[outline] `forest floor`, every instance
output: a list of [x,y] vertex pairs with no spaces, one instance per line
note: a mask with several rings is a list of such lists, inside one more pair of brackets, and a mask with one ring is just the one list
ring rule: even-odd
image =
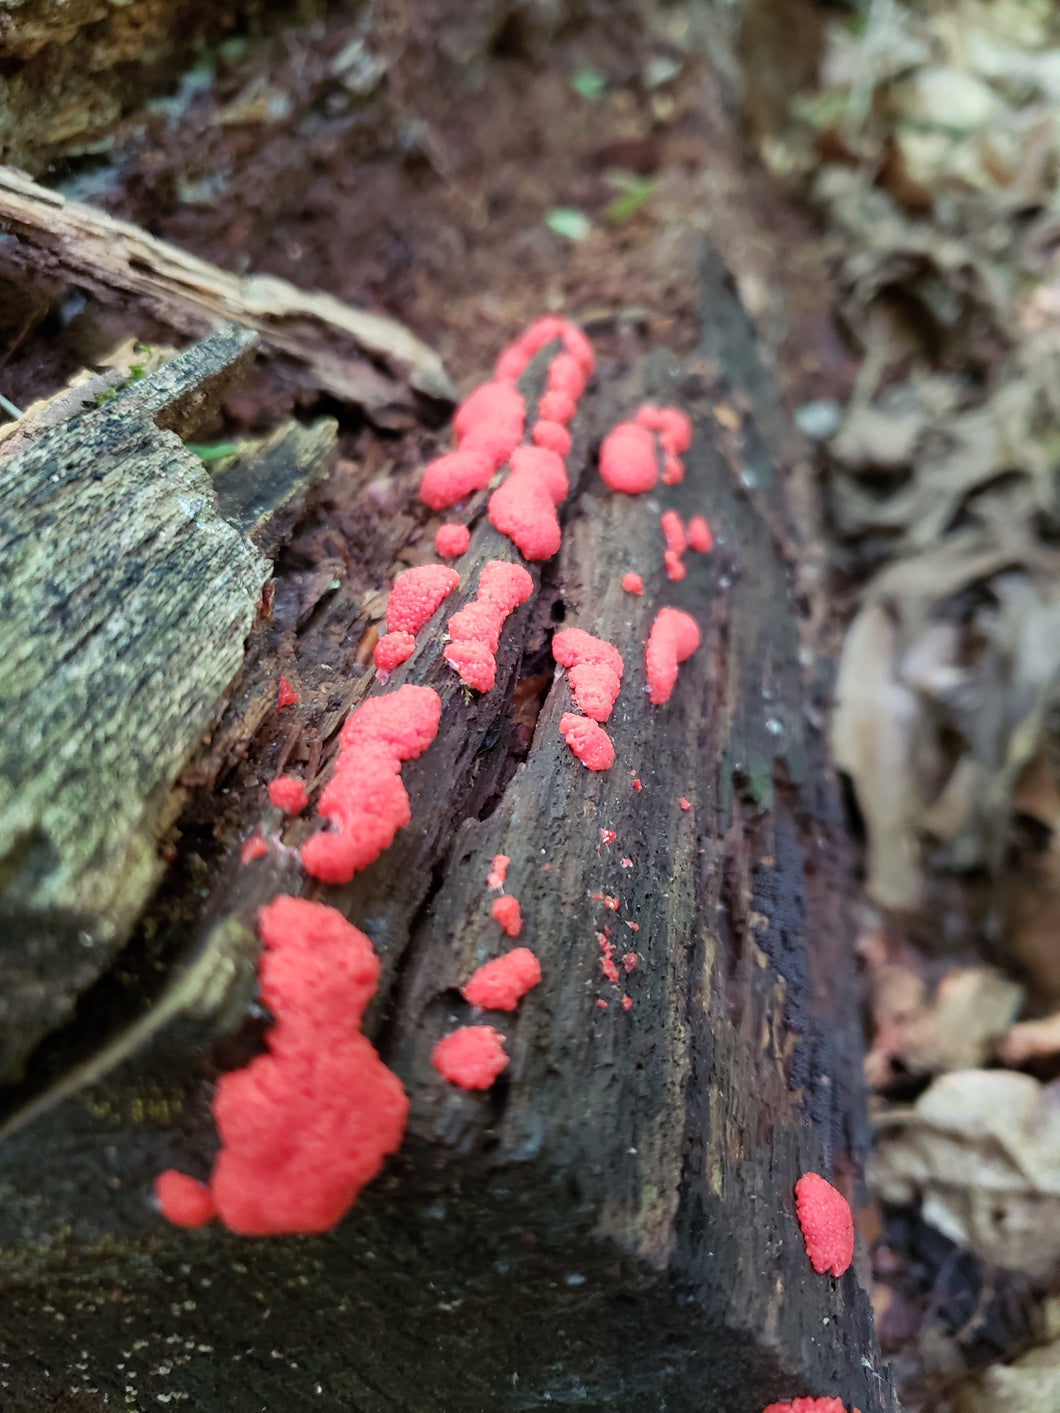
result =
[[[953,1148],[940,1152],[946,1121],[914,1107],[954,1077],[1016,1074],[1036,1090],[999,1094],[990,1112],[967,1102],[962,1133],[978,1128],[996,1148],[999,1108],[1046,1106],[1060,1040],[1012,1040],[1011,1022],[1056,1007],[1055,923],[1045,916],[1059,794],[1036,737],[1014,766],[1003,745],[1045,701],[1051,658],[1021,678],[1012,664],[1053,606],[1055,580],[1048,513],[1050,407],[1012,405],[1021,351],[1057,314],[1044,293],[1017,306],[998,287],[998,251],[954,249],[971,217],[965,194],[944,209],[894,145],[892,130],[845,127],[823,100],[862,92],[840,62],[793,129],[787,100],[812,72],[825,38],[815,6],[791,3],[795,44],[784,55],[775,34],[730,52],[750,76],[739,99],[719,73],[720,37],[694,3],[547,30],[515,19],[493,32],[456,4],[448,24],[411,1],[370,24],[346,16],[264,37],[234,39],[200,59],[175,91],[125,119],[104,151],[65,161],[43,180],[235,273],[270,273],[401,320],[441,355],[460,393],[484,376],[501,346],[542,310],[580,321],[603,354],[628,357],[655,345],[688,353],[701,327],[697,260],[705,236],[732,273],[792,421],[783,454],[813,555],[829,564],[835,654],[854,610],[864,636],[845,648],[848,691],[838,747],[867,829],[862,930],[850,941],[864,973],[869,1082],[886,1147],[861,1229],[873,1252],[878,1329],[910,1410],[1032,1409],[1058,1363],[1047,1347],[1056,1308],[1058,1153],[1031,1153],[1032,1116],[991,1170],[974,1142],[962,1150],[962,1195],[953,1198]],[[71,297],[45,318],[15,310],[5,316],[2,394],[19,407],[51,392],[110,341],[156,335],[122,310]],[[388,522],[410,510],[414,473],[439,440],[429,428],[399,440],[340,409],[340,460],[375,467],[374,524],[347,538],[385,560]],[[211,436],[234,439],[331,405],[288,375],[260,368],[229,396]],[[990,516],[969,506],[981,489],[1027,473],[1040,499],[1001,506],[1027,533],[984,567],[956,532],[986,533]],[[1016,203],[1005,201],[1055,154],[1021,106],[1019,153],[996,156],[995,236]],[[1015,1227],[1033,1207],[1050,1235],[1034,1260],[982,1233],[972,1212],[979,1198]],[[975,474],[918,476],[933,432],[976,464]],[[957,670],[990,718],[992,744],[980,747],[953,700]],[[330,550],[312,526],[287,551],[286,569],[311,576]],[[1020,922],[996,871],[1022,839]],[[920,597],[899,595],[885,573],[896,562],[923,568]],[[1046,1364],[1009,1386],[1002,1365],[1036,1344]],[[1025,693],[1018,719],[1009,695],[991,705],[974,668]],[[1047,197],[1021,188],[1023,229]],[[998,754],[1008,763],[1003,800],[978,808],[1002,775]],[[929,849],[919,833],[927,807],[938,806]],[[992,436],[1005,444],[990,460],[974,451]],[[1011,1178],[1045,1163],[1051,1180]],[[848,71],[864,35],[850,34]],[[994,645],[973,651],[957,631]],[[906,879],[893,860],[916,856]],[[930,559],[945,542],[948,569]]]

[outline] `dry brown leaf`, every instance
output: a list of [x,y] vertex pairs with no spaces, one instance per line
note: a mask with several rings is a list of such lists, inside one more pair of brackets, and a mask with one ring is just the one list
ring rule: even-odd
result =
[[866,1173],[877,1198],[900,1205],[920,1201],[923,1219],[957,1243],[971,1249],[978,1257],[1004,1269],[1021,1271],[1034,1278],[1048,1278],[1060,1264],[1060,1085],[1044,1086],[1030,1076],[1011,1071],[964,1070],[935,1080],[911,1109],[887,1111],[880,1119],[876,1145]]

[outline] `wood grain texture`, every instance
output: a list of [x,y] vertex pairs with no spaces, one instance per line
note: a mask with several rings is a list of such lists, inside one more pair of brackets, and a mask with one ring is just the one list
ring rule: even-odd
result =
[[224,707],[271,566],[216,510],[212,483],[202,464],[165,424],[191,424],[252,350],[255,338],[232,330],[194,349],[67,426],[51,429],[3,464],[0,479],[0,913],[0,1076],[12,1080],[33,1043],[68,1011],[77,992],[110,963],[161,875],[157,841],[176,811],[172,788],[180,768]]
[[[718,291],[709,319],[726,323],[726,340],[683,362],[663,353],[628,375],[604,368],[577,417],[562,554],[534,572],[535,594],[505,625],[494,691],[469,701],[442,657],[444,618],[474,594],[481,563],[513,552],[480,518],[455,592],[385,691],[408,681],[434,686],[443,699],[440,732],[427,754],[403,768],[414,817],[379,860],[342,889],[305,883],[291,854],[277,850],[250,866],[224,865],[197,910],[199,949],[225,921],[247,932],[261,903],[281,889],[327,899],[372,936],[384,971],[366,1026],[411,1093],[412,1111],[406,1146],[336,1231],[315,1240],[243,1241],[216,1230],[180,1234],[160,1227],[147,1194],[161,1167],[207,1173],[215,1141],[208,1115],[209,1078],[255,1051],[257,1032],[183,1016],[125,1064],[0,1147],[0,1265],[8,1270],[7,1358],[20,1379],[45,1355],[67,1373],[69,1349],[89,1344],[92,1387],[118,1394],[131,1367],[144,1400],[183,1394],[193,1407],[453,1410],[579,1408],[756,1413],[771,1400],[828,1393],[867,1413],[892,1413],[898,1405],[872,1336],[869,1302],[852,1269],[839,1281],[813,1276],[794,1217],[793,1182],[812,1168],[851,1188],[864,1148],[857,1021],[844,929],[841,834],[814,703],[805,693],[793,572],[799,549],[746,367],[754,362],[747,325],[731,294]],[[433,1042],[472,1015],[457,990],[475,965],[509,946],[489,916],[488,863],[497,851],[511,856],[506,887],[521,900],[525,941],[540,957],[544,978],[513,1015],[487,1017],[506,1033],[511,1064],[490,1092],[466,1095],[445,1085],[428,1061]],[[618,757],[610,772],[587,773],[557,734],[570,687],[550,670],[549,637],[559,621],[611,639],[625,655],[623,688],[609,725]],[[682,487],[635,500],[608,494],[591,463],[594,440],[645,396],[688,407],[697,428]],[[663,602],[692,611],[704,632],[666,707],[649,706],[642,655],[648,624]],[[324,741],[372,685],[353,668],[365,620],[337,632],[324,614],[311,625],[341,687],[314,722]],[[710,515],[717,546],[676,585],[663,577],[660,509]],[[601,977],[598,934],[638,959],[620,988]],[[528,752],[518,746],[526,715],[512,712],[519,685],[540,680],[540,708]],[[629,598],[618,583],[627,567],[644,574],[645,598]],[[52,1330],[33,1316],[43,1295],[61,1319]],[[317,825],[303,819],[283,831],[292,846]]]
[[36,183],[23,172],[0,167],[0,229],[18,239],[3,246],[3,261],[39,272],[59,275],[108,303],[119,293],[134,296],[141,306],[170,327],[195,337],[232,322],[257,330],[268,349],[306,368],[313,386],[345,402],[361,405],[381,426],[408,426],[415,416],[415,393],[434,399],[453,400],[453,388],[438,355],[395,319],[361,310],[322,292],[302,291],[281,278],[263,275],[236,276],[89,205],[68,200]]

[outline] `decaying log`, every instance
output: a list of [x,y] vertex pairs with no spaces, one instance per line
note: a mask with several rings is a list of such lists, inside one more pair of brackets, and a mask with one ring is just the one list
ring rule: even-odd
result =
[[[857,1023],[845,936],[840,825],[815,712],[804,687],[791,567],[798,553],[760,414],[741,377],[753,363],[749,329],[730,291],[717,287],[710,312],[724,362],[659,354],[623,378],[603,368],[578,413],[561,556],[534,572],[535,594],[505,625],[493,691],[468,697],[442,657],[444,618],[473,596],[481,564],[514,551],[480,516],[454,593],[385,690],[407,681],[433,686],[443,699],[440,729],[430,750],[403,769],[413,820],[378,861],[341,889],[310,884],[287,846],[243,867],[234,837],[205,894],[186,898],[184,974],[238,977],[225,1005],[198,1016],[163,995],[166,1021],[137,1052],[113,1046],[77,1077],[94,1081],[0,1143],[0,1269],[5,1270],[4,1377],[19,1392],[42,1378],[111,1397],[211,1409],[472,1410],[546,1407],[755,1413],[773,1399],[828,1393],[867,1413],[897,1409],[873,1339],[868,1298],[852,1269],[838,1281],[812,1274],[794,1218],[792,1186],[802,1170],[824,1171],[852,1192],[863,1149]],[[408,1088],[413,1108],[405,1147],[335,1232],[313,1239],[242,1240],[214,1227],[185,1233],[163,1226],[149,1200],[154,1175],[170,1165],[205,1176],[216,1142],[208,1111],[211,1079],[255,1053],[261,1032],[247,1025],[247,946],[259,905],[282,889],[328,900],[372,936],[384,973],[365,1028]],[[525,941],[539,955],[544,978],[512,1016],[498,1017],[512,1062],[491,1091],[471,1095],[448,1088],[428,1061],[435,1040],[471,1016],[457,989],[477,962],[502,950],[485,880],[494,853],[510,855],[507,888],[521,900]],[[611,496],[592,468],[591,447],[610,422],[646,396],[687,407],[697,425],[684,483],[661,497]],[[570,688],[551,668],[550,633],[558,623],[586,627],[621,647],[626,675],[609,727],[618,755],[611,771],[587,773],[557,733]],[[337,599],[308,624],[335,689],[307,710],[326,741],[352,705],[378,688],[354,667],[369,618],[344,619]],[[694,612],[704,636],[665,707],[648,704],[642,648],[654,612],[665,602]],[[710,557],[689,556],[683,583],[663,578],[659,509],[710,515],[717,546]],[[618,986],[601,977],[599,934],[637,961]],[[285,828],[284,846],[297,845],[317,824],[307,818]],[[627,567],[644,574],[643,599],[620,589]]]
[[269,349],[306,368],[313,385],[342,401],[361,405],[377,424],[390,427],[408,426],[415,413],[415,393],[437,400],[453,400],[452,387],[439,356],[398,321],[355,308],[323,292],[304,292],[276,276],[231,274],[94,207],[67,200],[14,168],[0,168],[0,229],[19,239],[4,244],[3,261],[39,273],[56,274],[108,303],[118,294],[131,296],[167,326],[194,337],[231,322],[256,330]]
[[[303,504],[307,484],[334,442],[334,424],[282,429],[284,483],[267,478],[238,496],[234,468],[222,510],[204,465],[171,430],[191,431],[211,410],[258,343],[254,334],[231,328],[212,337],[68,424],[48,429],[0,463],[0,928],[0,1079],[10,1084],[39,1040],[69,1014],[80,991],[109,967],[162,875],[158,841],[179,812],[187,792],[174,788],[176,776],[221,714],[242,665],[245,639],[259,612],[270,563],[248,536],[263,516],[263,502]],[[276,461],[268,452],[246,459],[265,469]]]

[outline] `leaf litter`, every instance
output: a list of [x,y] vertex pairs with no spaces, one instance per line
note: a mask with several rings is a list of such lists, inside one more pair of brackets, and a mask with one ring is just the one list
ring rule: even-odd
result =
[[[878,1137],[867,1177],[884,1210],[874,1297],[884,1345],[897,1355],[905,1407],[971,1413],[1060,1409],[1060,123],[1060,14],[1045,0],[871,0],[827,26],[817,88],[794,99],[787,124],[762,139],[762,156],[775,171],[804,177],[825,220],[837,289],[836,323],[861,362],[848,403],[809,402],[796,418],[819,451],[837,584],[848,586],[850,618],[840,656],[832,737],[836,765],[849,781],[865,836],[866,921],[862,943],[871,1044],[866,1067]],[[1015,1304],[1034,1315],[1006,1322]]]

